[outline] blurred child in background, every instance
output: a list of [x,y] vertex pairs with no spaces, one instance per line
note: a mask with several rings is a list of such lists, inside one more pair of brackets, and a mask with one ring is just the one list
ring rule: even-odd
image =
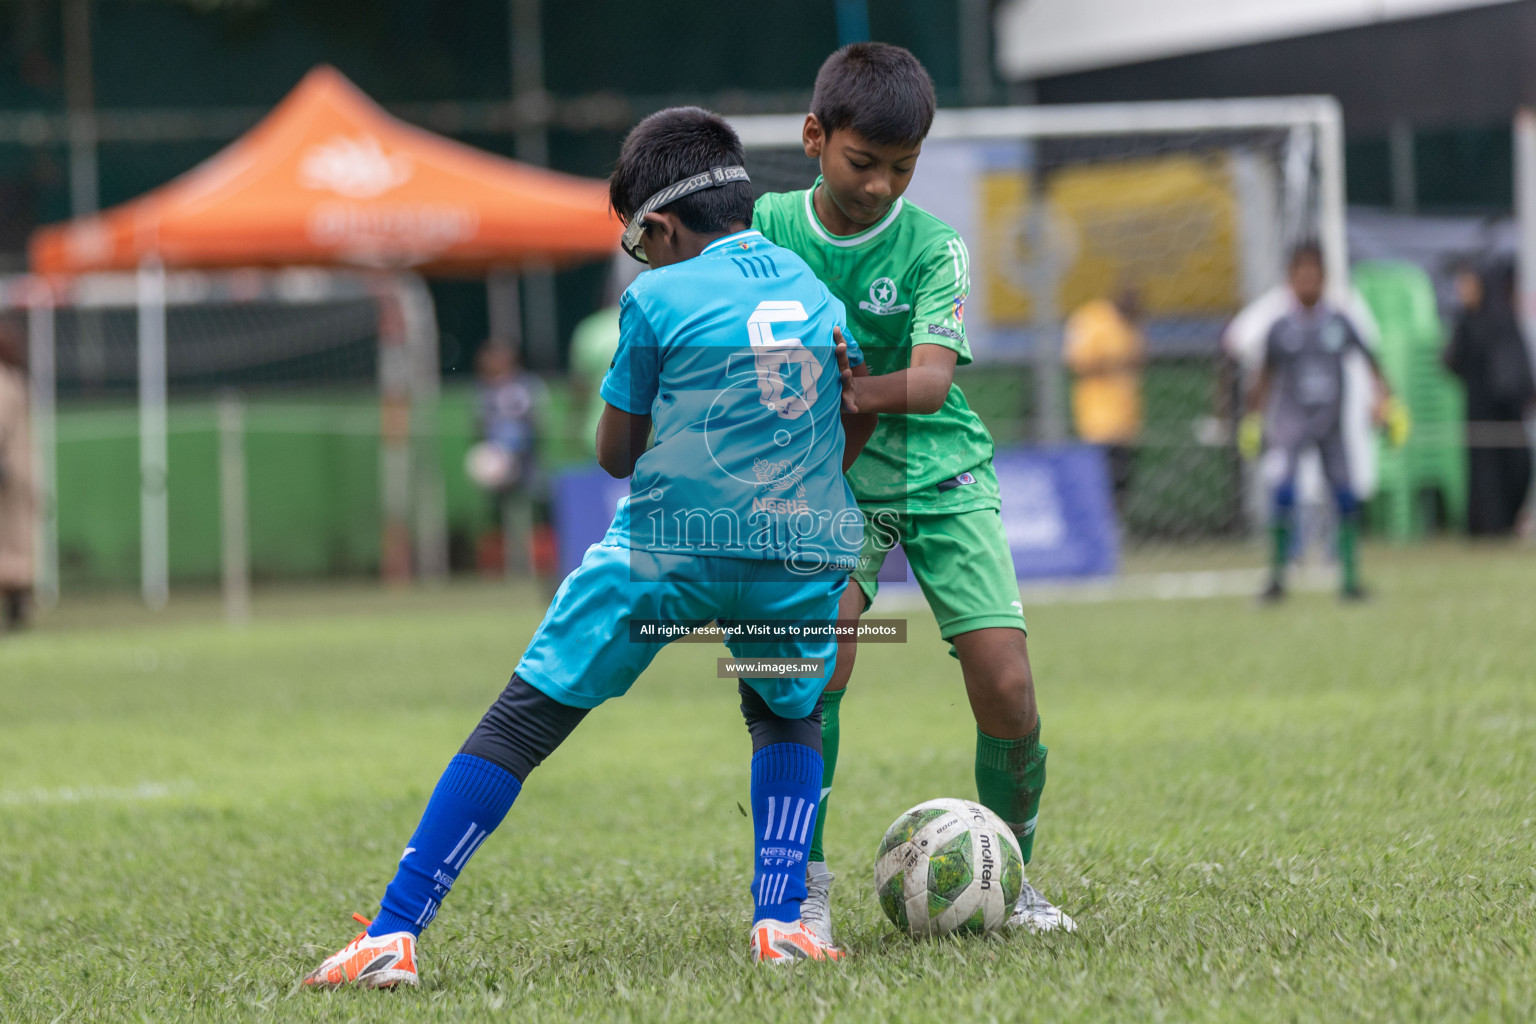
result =
[[504,340],[490,339],[476,357],[479,426],[482,443],[479,449],[495,467],[478,481],[491,492],[496,505],[496,519],[502,528],[502,559],[507,575],[522,576],[529,572],[529,544],[533,526],[533,508],[537,478],[538,413],[545,394],[542,381],[523,372],[516,350]]
[[33,502],[28,404],[22,340],[19,333],[9,325],[0,325],[0,611],[7,629],[16,629],[25,624],[33,576],[32,554]]

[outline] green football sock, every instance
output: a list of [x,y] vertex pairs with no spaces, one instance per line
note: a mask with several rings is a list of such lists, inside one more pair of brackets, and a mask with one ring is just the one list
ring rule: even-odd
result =
[[846,689],[824,691],[822,716],[823,774],[819,806],[807,860],[814,862],[824,862],[823,839],[829,796],[832,788],[839,747],[839,708]]
[[1037,720],[1036,729],[1020,739],[997,739],[977,730],[975,773],[979,801],[1002,818],[1013,830],[1018,840],[1024,864],[1030,863],[1040,800],[1046,778],[1047,748],[1039,743],[1040,727]]
[[1285,567],[1289,559],[1291,546],[1291,530],[1288,522],[1284,517],[1277,519],[1272,528],[1272,546],[1271,569],[1273,581],[1278,583],[1283,580]]
[[1357,549],[1359,522],[1357,514],[1347,514],[1340,517],[1337,530],[1338,554],[1342,577],[1341,582],[1343,591],[1354,591],[1358,586],[1358,562]]

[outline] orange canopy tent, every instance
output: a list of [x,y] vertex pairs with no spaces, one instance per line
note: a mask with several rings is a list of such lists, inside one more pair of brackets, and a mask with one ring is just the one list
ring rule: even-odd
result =
[[169,267],[344,264],[352,266],[413,268],[431,272],[467,273],[534,262],[548,266],[610,256],[622,227],[608,209],[605,183],[557,173],[497,157],[406,124],[386,113],[334,68],[319,65],[250,132],[208,160],[160,188],[100,214],[38,229],[30,241],[33,271],[52,274],[132,269],[151,256]]

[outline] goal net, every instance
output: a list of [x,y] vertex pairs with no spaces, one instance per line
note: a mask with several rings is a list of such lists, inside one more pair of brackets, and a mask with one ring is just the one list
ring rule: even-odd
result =
[[428,548],[442,545],[432,506],[442,501],[432,412],[437,390],[436,332],[429,297],[416,277],[293,269],[89,275],[50,283],[16,277],[3,289],[5,318],[28,335],[40,497],[38,587],[47,601],[61,586],[140,582],[151,605],[162,602],[171,581],[245,583],[251,578],[368,574],[390,560],[391,530],[420,569],[433,563]]
[[[1302,239],[1322,243],[1336,289],[1343,287],[1345,262],[1338,111],[1328,98],[1014,108],[939,112],[905,197],[958,229],[969,251],[972,283],[964,321],[975,363],[958,369],[955,378],[1000,448],[1074,440],[1085,427],[1074,415],[1074,375],[1063,353],[1067,320],[1087,304],[1128,294],[1136,300],[1147,362],[1138,375],[1141,416],[1111,460],[1122,487],[1115,500],[1121,544],[1130,557],[1231,549],[1250,531],[1250,480],[1235,445],[1237,376],[1223,357],[1223,331],[1239,310],[1280,286],[1287,252]],[[755,187],[764,192],[806,188],[816,179],[817,167],[800,149],[800,117],[737,118]]]

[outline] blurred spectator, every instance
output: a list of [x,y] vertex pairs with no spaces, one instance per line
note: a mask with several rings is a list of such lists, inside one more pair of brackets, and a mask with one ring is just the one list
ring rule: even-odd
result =
[[1141,380],[1146,358],[1146,343],[1139,324],[1141,314],[1139,294],[1132,288],[1123,288],[1115,300],[1095,299],[1082,306],[1065,322],[1064,360],[1073,375],[1072,408],[1076,431],[1080,439],[1107,447],[1117,503],[1122,500],[1132,472],[1133,450],[1143,426]]
[[16,629],[25,623],[33,575],[32,554],[33,500],[27,391],[21,335],[12,325],[0,323],[0,599],[7,628]]
[[479,385],[479,412],[482,439],[511,455],[517,464],[509,470],[506,480],[507,486],[513,486],[531,477],[536,455],[537,425],[537,408],[543,396],[543,383],[523,373],[518,355],[510,345],[494,339],[485,344],[478,354],[476,366]]
[[529,547],[533,522],[533,505],[538,479],[538,414],[544,398],[543,382],[523,372],[517,352],[505,342],[493,338],[482,347],[476,362],[479,392],[480,433],[485,446],[502,456],[501,466],[489,488],[496,501],[497,519],[502,528],[503,560],[508,575],[526,575],[529,569]]
[[1443,355],[1445,366],[1462,381],[1466,395],[1469,480],[1467,521],[1470,534],[1482,536],[1502,536],[1512,533],[1530,485],[1532,462],[1522,418],[1536,399],[1536,389],[1530,359],[1515,313],[1513,268],[1506,265],[1480,274],[1468,266],[1458,271],[1455,282],[1460,308],[1449,345]]
[[599,392],[601,383],[611,365],[620,340],[619,311],[616,305],[599,310],[583,319],[577,326],[573,334],[570,352],[570,373],[574,403],[579,403],[581,420],[580,436],[587,455],[596,458],[595,433],[605,403]]

